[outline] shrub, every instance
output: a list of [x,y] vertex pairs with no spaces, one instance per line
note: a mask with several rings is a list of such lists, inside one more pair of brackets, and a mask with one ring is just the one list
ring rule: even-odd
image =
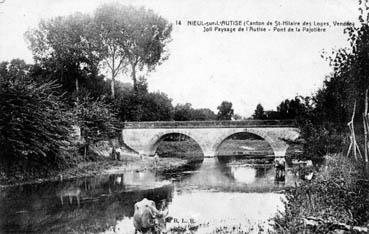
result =
[[8,176],[14,176],[18,174],[26,176],[35,175],[46,174],[54,169],[60,169],[64,167],[68,164],[64,157],[60,155],[61,150],[69,145],[69,135],[71,127],[71,115],[62,104],[61,97],[56,95],[55,92],[59,87],[55,82],[49,82],[42,84],[37,83],[28,78],[25,71],[21,75],[13,76],[9,76],[10,71],[4,66],[0,75],[0,154],[1,170]]
[[111,107],[101,99],[93,100],[87,96],[82,98],[79,104],[74,108],[74,113],[77,118],[78,124],[81,128],[82,135],[85,141],[84,147],[82,154],[86,157],[91,143],[95,143],[102,140],[105,140],[117,137],[120,129],[121,129],[120,123],[113,112],[111,111]]
[[308,121],[300,126],[301,133],[301,137],[303,140],[303,150],[304,152],[302,156],[306,159],[319,160],[325,155],[330,154],[341,152],[344,150],[345,142],[346,140],[342,133],[339,132],[334,128],[328,125],[315,125]]
[[[368,225],[369,215],[369,199],[367,195],[369,191],[368,183],[361,179],[362,174],[356,163],[347,158],[340,155],[335,155],[332,157],[327,157],[326,164],[314,180],[301,182],[297,187],[289,188],[286,192],[285,211],[277,216],[274,220],[275,222],[275,229],[277,233],[327,233],[335,229],[334,223],[344,223],[348,225],[363,226]],[[303,219],[309,217],[314,217],[325,221],[327,223],[308,228],[304,224]]]

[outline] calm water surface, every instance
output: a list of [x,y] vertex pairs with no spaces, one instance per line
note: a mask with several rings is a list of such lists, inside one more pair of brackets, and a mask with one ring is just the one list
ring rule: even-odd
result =
[[175,230],[179,233],[238,233],[242,231],[249,233],[265,232],[270,226],[269,219],[275,215],[277,211],[283,209],[283,195],[278,192],[286,186],[293,185],[296,179],[292,174],[287,172],[285,183],[276,183],[275,178],[275,169],[270,165],[254,166],[234,161],[226,162],[219,162],[217,158],[205,158],[202,163],[191,164],[183,170],[169,173],[135,172],[113,175],[108,175],[64,181],[19,186],[0,191],[0,233],[22,233],[26,232],[43,233],[134,233],[132,218],[134,211],[134,203],[146,197],[156,202],[157,206],[163,204],[168,207],[170,216],[174,218],[166,227],[170,230]]

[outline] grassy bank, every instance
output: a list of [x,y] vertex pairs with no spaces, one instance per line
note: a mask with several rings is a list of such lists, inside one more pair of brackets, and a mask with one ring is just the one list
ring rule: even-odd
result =
[[364,169],[359,164],[339,154],[335,155],[327,156],[325,163],[316,174],[315,178],[310,181],[303,181],[295,187],[290,188],[286,191],[285,212],[278,215],[275,219],[275,229],[276,233],[357,233],[366,232],[366,228],[369,223],[369,183]]

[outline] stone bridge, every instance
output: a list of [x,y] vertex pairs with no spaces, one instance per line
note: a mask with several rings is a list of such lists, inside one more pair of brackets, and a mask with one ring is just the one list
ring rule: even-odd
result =
[[247,120],[245,121],[180,121],[158,122],[126,122],[122,132],[122,136],[125,143],[134,150],[141,154],[150,156],[154,155],[161,140],[167,135],[176,133],[185,135],[193,139],[202,149],[204,156],[213,157],[217,155],[217,151],[219,147],[226,139],[235,134],[245,132],[254,134],[266,140],[274,151],[275,157],[284,157],[289,146],[285,140],[295,140],[299,135],[299,130],[295,127],[295,120]]

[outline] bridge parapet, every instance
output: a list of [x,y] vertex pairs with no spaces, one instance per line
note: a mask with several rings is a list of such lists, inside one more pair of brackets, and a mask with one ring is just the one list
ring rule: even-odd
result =
[[163,129],[170,128],[232,128],[254,128],[267,127],[271,128],[276,127],[296,127],[296,120],[256,120],[234,121],[231,120],[227,121],[166,121],[144,122],[124,122],[124,129],[134,129],[165,128]]

